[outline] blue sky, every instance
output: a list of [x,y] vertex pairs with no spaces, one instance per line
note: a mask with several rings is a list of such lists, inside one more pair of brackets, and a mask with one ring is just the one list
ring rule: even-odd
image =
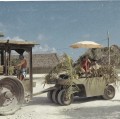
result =
[[61,54],[65,52],[75,59],[77,59],[84,51],[84,49],[80,49],[74,50],[69,47],[72,43],[84,40],[90,40],[95,41],[103,45],[103,46],[107,46],[107,31],[109,31],[110,39],[110,45],[115,44],[120,45],[120,2],[118,1],[105,1],[92,1],[94,2],[86,1],[75,1],[77,2],[71,1],[60,1],[62,2],[54,1],[47,1],[41,2],[43,1],[27,2],[21,2],[15,1],[17,2],[0,2],[0,31],[5,33],[5,38],[14,39],[20,40],[35,41],[41,45],[37,46],[33,51],[33,52],[38,53],[45,53],[56,52],[59,54]]

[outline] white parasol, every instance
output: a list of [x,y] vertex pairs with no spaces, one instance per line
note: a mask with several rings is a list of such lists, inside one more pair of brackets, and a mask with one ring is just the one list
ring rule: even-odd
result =
[[95,42],[91,41],[80,41],[82,42],[77,42],[71,45],[70,47],[75,48],[101,48],[103,46]]

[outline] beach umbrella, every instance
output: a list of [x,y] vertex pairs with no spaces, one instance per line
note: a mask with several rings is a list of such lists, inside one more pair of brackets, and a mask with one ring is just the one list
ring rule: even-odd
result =
[[101,48],[103,46],[95,42],[91,41],[80,41],[82,42],[77,42],[71,45],[70,46],[70,47],[75,48]]

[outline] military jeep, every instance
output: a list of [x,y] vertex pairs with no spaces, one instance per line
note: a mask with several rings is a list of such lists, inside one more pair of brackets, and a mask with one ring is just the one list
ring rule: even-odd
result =
[[[63,64],[56,66],[46,77],[46,83],[49,84],[54,84],[54,86],[49,88],[44,91],[49,93],[47,95],[49,99],[50,100],[55,103],[62,105],[70,105],[73,100],[75,96],[79,96],[81,98],[86,97],[90,97],[99,96],[107,100],[114,98],[115,94],[115,90],[116,82],[118,81],[118,77],[117,74],[112,66],[103,66],[95,72],[97,73],[95,74],[94,75],[94,71],[91,75],[89,74],[84,75],[86,76],[78,75],[72,66],[70,62],[67,64],[67,62]],[[62,69],[62,74],[61,71],[61,70],[57,71],[59,70],[57,69]],[[63,70],[64,69],[64,72],[63,74]],[[70,61],[69,57],[68,59]],[[60,67],[65,67],[63,68]]]

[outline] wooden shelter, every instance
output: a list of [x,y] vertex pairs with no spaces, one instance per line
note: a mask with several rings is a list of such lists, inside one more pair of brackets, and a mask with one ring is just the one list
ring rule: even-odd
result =
[[21,41],[5,40],[0,40],[0,49],[1,61],[1,65],[4,66],[4,73],[5,75],[9,75],[8,71],[7,71],[10,66],[11,66],[10,62],[11,64],[10,60],[11,62],[11,51],[13,50],[17,52],[19,54],[23,54],[25,51],[28,52],[29,56],[29,65],[28,63],[29,67],[29,71],[30,87],[30,96],[32,99],[33,89],[33,84],[32,69],[32,47],[33,47],[37,44],[33,42]]

